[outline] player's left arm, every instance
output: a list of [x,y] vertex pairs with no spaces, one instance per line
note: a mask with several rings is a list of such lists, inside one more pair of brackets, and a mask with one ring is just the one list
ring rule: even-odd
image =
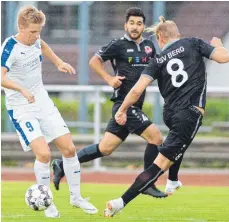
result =
[[211,46],[215,47],[215,48],[210,57],[210,59],[211,59],[219,63],[228,63],[229,61],[229,53],[227,49],[223,47],[223,43],[222,43],[221,39],[217,38],[218,37],[213,37],[213,39],[211,41]]
[[229,62],[229,54],[227,50],[223,46],[221,39],[217,38],[218,37],[213,37],[213,38],[210,43],[210,44],[206,42],[201,39],[197,38],[193,38],[194,41],[202,56],[215,61],[219,63],[225,63]]
[[49,59],[52,63],[56,65],[57,69],[61,72],[73,74],[76,74],[75,69],[69,64],[65,62],[55,54],[51,48],[48,45],[45,41],[41,40],[41,46],[42,54]]

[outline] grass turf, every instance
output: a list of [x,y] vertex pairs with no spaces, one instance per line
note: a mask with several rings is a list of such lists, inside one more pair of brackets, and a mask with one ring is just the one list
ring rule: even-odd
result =
[[55,191],[52,185],[52,189],[54,196],[54,201],[58,208],[62,218],[49,219],[44,217],[44,212],[36,212],[26,206],[24,199],[24,195],[27,189],[33,183],[29,182],[2,182],[2,222],[38,222],[49,221],[68,222],[73,221],[77,222],[84,221],[90,222],[99,221],[106,221],[119,222],[134,221],[138,222],[143,221],[165,221],[169,222],[173,221],[178,222],[208,222],[212,221],[223,222],[229,222],[229,187],[192,187],[184,186],[172,196],[165,199],[157,199],[147,196],[141,195],[133,201],[119,214],[112,218],[103,218],[103,211],[107,200],[118,198],[129,187],[126,185],[111,185],[89,184],[81,184],[81,190],[84,197],[91,197],[91,202],[99,209],[99,213],[96,215],[87,215],[81,210],[77,208],[72,208],[69,204],[69,194],[67,184],[61,184],[60,191]]

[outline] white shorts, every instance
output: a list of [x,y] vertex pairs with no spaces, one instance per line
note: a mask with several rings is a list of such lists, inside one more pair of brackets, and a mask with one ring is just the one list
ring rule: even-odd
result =
[[33,140],[43,136],[48,143],[57,138],[70,132],[63,119],[61,115],[56,107],[51,100],[49,101],[45,101],[43,105],[39,104],[30,104],[14,110],[8,110],[8,113],[13,124],[19,136],[20,141],[23,148],[25,152],[32,149],[28,146]]

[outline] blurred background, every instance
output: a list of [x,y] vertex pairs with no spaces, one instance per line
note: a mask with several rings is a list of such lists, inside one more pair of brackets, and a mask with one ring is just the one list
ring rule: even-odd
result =
[[[229,50],[229,2],[168,2],[138,1],[134,2],[116,1],[107,2],[93,1],[88,2],[48,1],[37,2],[33,1],[28,2],[18,1],[1,1],[1,44],[4,39],[17,32],[16,19],[18,9],[25,5],[34,5],[46,14],[47,23],[41,34],[41,38],[47,42],[59,57],[70,64],[78,71],[75,76],[59,73],[52,63],[43,59],[43,80],[50,95],[64,118],[72,133],[75,144],[78,149],[99,141],[111,116],[112,101],[108,101],[113,89],[106,86],[105,82],[89,68],[88,61],[101,46],[107,44],[111,39],[122,37],[124,33],[123,29],[126,9],[136,6],[142,8],[146,16],[146,27],[158,21],[159,15],[164,15],[166,19],[174,20],[177,24],[183,37],[199,37],[209,42],[214,35],[222,39],[225,47]],[[229,64],[220,65],[214,62],[206,61],[208,76],[208,100],[203,125],[190,148],[185,155],[182,167],[187,168],[193,167],[198,168],[229,168]],[[81,165],[95,170],[101,170],[115,168],[139,169],[143,167],[143,155],[146,144],[144,140],[132,134],[111,156]],[[9,121],[4,104],[4,94],[2,90],[1,101],[1,125],[2,167],[32,167],[34,158],[32,152],[24,153],[21,148],[13,126]],[[144,108],[144,112],[156,123],[166,137],[168,131],[162,120],[162,111],[163,101],[159,94],[155,83],[148,90]],[[51,145],[52,153],[52,158],[60,157],[60,153]],[[110,64],[106,62],[106,68],[113,74]]]

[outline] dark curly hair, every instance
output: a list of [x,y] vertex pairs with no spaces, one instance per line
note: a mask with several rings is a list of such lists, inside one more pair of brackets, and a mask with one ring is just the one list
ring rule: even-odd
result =
[[145,25],[145,20],[146,20],[145,16],[141,8],[133,7],[129,8],[128,8],[126,12],[126,22],[128,22],[130,16],[136,16],[141,17],[143,18],[143,22]]

